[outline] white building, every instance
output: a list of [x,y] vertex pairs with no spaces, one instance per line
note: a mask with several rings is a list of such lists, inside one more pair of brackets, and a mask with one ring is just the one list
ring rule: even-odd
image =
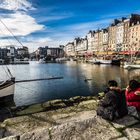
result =
[[88,31],[90,32],[87,34],[88,48],[87,52],[90,54],[93,54],[94,46],[94,33],[96,32],[92,31]]
[[88,45],[88,41],[87,38],[75,38],[74,43],[75,49],[75,53],[76,51],[77,55],[85,55],[87,52]]
[[109,41],[108,37],[109,39],[108,30],[107,29],[103,29],[103,51],[108,51],[108,39]]
[[116,26],[116,51],[119,52],[120,52],[123,46],[124,32],[124,24],[122,21],[120,24],[119,22]]
[[70,42],[65,46],[65,50],[66,56],[75,56],[75,51],[74,42]]

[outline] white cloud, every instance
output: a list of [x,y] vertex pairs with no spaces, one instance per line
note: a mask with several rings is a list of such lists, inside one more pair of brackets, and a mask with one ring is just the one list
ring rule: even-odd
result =
[[73,30],[80,31],[80,30],[83,31],[88,30],[86,31],[91,30],[95,30],[99,28],[103,28],[109,25],[113,19],[114,18],[108,18],[110,19],[105,19],[96,21],[88,22],[79,24],[75,24],[68,26],[66,26],[66,29],[71,30],[72,30],[75,31]]
[[31,3],[26,0],[0,0],[0,8],[8,10],[15,10],[13,11],[21,10],[28,11],[26,10],[30,9],[32,10],[36,8],[33,8]]
[[45,22],[48,21],[46,22],[51,21],[60,20],[65,19],[70,17],[70,15],[60,15],[58,16],[51,16],[41,17],[37,20],[40,22]]
[[[43,30],[43,27],[45,26],[37,24],[34,18],[28,15],[24,12],[20,13],[22,12],[16,12],[16,13],[8,15],[7,16],[6,18],[5,15],[3,19],[2,17],[1,19],[11,32],[16,36],[25,36],[36,31]],[[2,23],[0,23],[0,27],[2,28],[0,28],[3,32],[4,33],[0,34],[0,37],[9,36],[11,36],[11,34],[10,34]]]

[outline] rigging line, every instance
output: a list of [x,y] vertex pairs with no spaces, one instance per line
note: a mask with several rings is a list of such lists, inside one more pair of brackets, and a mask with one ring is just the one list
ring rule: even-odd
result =
[[10,70],[6,64],[6,66],[7,70],[10,76],[13,77],[13,76]]
[[9,75],[9,74],[5,69],[3,65],[2,66],[3,68],[8,77],[11,78]]
[[[12,43],[7,37],[7,42],[12,45]],[[6,35],[1,29],[0,30],[1,32]]]
[[0,21],[4,26],[12,35],[23,48],[24,46],[23,45],[18,39],[12,32],[0,18]]

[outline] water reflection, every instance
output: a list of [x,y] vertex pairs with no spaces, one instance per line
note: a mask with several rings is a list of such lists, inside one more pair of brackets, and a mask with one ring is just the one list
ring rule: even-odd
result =
[[[17,79],[30,79],[47,77],[54,76],[63,76],[64,78],[59,80],[41,81],[24,83],[20,83],[16,84],[15,93],[15,101],[17,106],[22,105],[35,103],[53,99],[64,98],[68,98],[74,96],[81,95],[85,96],[90,95],[96,95],[96,94],[104,89],[108,80],[114,79],[118,82],[121,87],[126,87],[127,84],[130,79],[139,79],[140,74],[140,70],[134,70],[128,71],[124,69],[117,66],[103,65],[94,65],[82,63],[70,62],[63,64],[39,64],[35,62],[33,62],[29,64],[31,65],[12,65],[8,66],[11,71],[16,78]],[[6,75],[4,71],[2,66],[0,66],[0,71],[1,75],[0,79],[5,79]],[[85,79],[90,79],[88,80],[85,83]]]

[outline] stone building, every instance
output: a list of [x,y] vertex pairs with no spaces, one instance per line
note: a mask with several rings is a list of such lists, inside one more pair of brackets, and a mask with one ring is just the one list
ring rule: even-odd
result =
[[28,47],[23,46],[22,48],[18,48],[17,51],[17,57],[20,58],[29,58],[29,54]]
[[[136,31],[138,32],[137,34],[139,34],[139,33],[135,28],[140,22],[140,15],[136,14],[132,14],[127,18],[123,17],[120,19],[116,19],[105,29],[98,30],[94,31],[91,30],[86,36],[86,38],[75,38],[74,41],[75,53],[78,55],[85,55],[85,53],[90,55],[97,54],[119,54],[124,54],[132,48],[130,47],[134,44],[138,44],[136,35]],[[138,47],[134,46],[136,47],[133,47],[134,50],[137,50]],[[134,39],[131,38],[129,38],[133,36],[135,39],[135,43],[134,43]],[[133,33],[135,35],[132,35],[132,31]],[[130,32],[131,30],[131,34]]]
[[103,53],[103,30],[98,30],[98,36],[99,34],[98,43],[98,51],[102,53]]
[[77,56],[84,56],[87,52],[88,46],[88,42],[87,38],[75,38],[74,43],[75,51]]
[[75,56],[75,51],[74,42],[69,42],[69,43],[65,45],[65,53],[67,57],[71,57]]
[[103,29],[103,51],[106,52],[108,51],[108,36],[109,38],[108,34],[108,30],[107,29]]
[[0,48],[0,59],[4,59],[3,60],[7,58],[8,49],[6,48]]
[[96,30],[94,34],[94,40],[93,44],[94,48],[93,46],[94,49],[93,50],[94,54],[98,54],[100,50],[99,47],[99,34],[100,30]]
[[88,46],[87,53],[89,55],[93,55],[94,49],[94,37],[95,31],[89,31],[89,33],[87,35]]
[[137,23],[132,23],[129,29],[129,49],[130,53],[133,53],[134,54],[138,51],[140,51],[140,23],[138,20]]
[[125,19],[123,23],[124,23],[124,29],[123,42],[122,51],[124,52],[128,51],[129,43],[129,29],[130,23],[130,19]]
[[115,19],[113,23],[108,27],[109,38],[108,45],[108,51],[111,51],[112,53],[116,51],[116,26],[120,21],[116,19]]
[[116,47],[115,51],[119,53],[121,50],[122,52],[123,43],[124,39],[123,41],[124,37],[123,38],[124,34],[124,25],[123,21],[119,21],[121,22],[117,24],[116,27]]
[[124,20],[124,35],[123,44],[122,51],[125,51],[126,52],[130,50],[129,42],[130,38],[130,26],[131,28],[132,24],[136,24],[139,20],[140,23],[140,15],[136,14],[131,14],[129,18]]

